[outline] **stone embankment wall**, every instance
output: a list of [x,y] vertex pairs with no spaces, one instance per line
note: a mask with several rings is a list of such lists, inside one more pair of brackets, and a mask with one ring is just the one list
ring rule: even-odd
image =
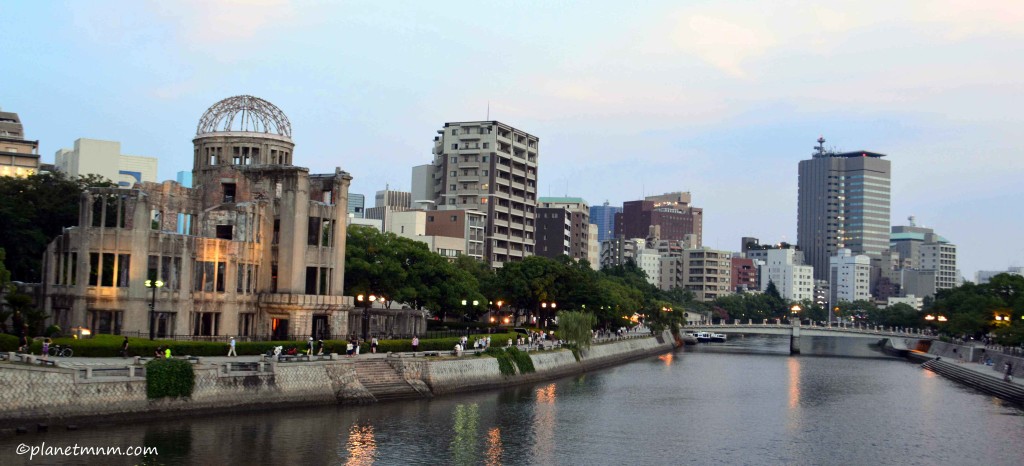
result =
[[1019,377],[1024,377],[1024,358],[1005,354],[999,351],[982,347],[934,341],[929,349],[928,354],[940,357],[945,361],[953,362],[976,363],[982,362],[986,358],[991,358],[993,365],[989,366],[992,370],[992,375],[1001,377],[1004,373],[1004,364],[1008,362],[1013,365],[1013,375],[1016,381]]
[[[18,363],[0,363],[0,421],[53,421],[104,422],[116,415],[118,419],[195,411],[210,412],[248,409],[261,406],[302,405],[373,402],[375,397],[358,381],[356,359],[279,364],[263,363],[258,371],[231,372],[228,365],[195,365],[196,384],[191,398],[186,400],[149,400],[146,396],[146,383],[141,370],[131,374],[127,368],[118,376],[92,376],[82,369],[37,367]],[[672,349],[672,337],[666,333],[655,338],[637,338],[596,345],[582,352],[581,362],[576,360],[571,351],[561,350],[530,353],[537,372],[530,374],[507,376],[500,374],[497,360],[491,357],[470,355],[459,357],[426,358],[397,357],[388,359],[391,365],[411,385],[421,392],[436,395],[508,386],[562,377],[666,352]]]

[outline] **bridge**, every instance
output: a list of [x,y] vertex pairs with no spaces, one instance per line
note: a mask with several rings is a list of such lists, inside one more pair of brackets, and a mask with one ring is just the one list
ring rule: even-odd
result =
[[738,320],[731,323],[691,325],[683,328],[684,332],[712,332],[716,333],[786,335],[790,336],[790,354],[799,354],[799,339],[801,335],[830,337],[882,339],[889,339],[891,343],[899,349],[906,349],[903,340],[907,339],[928,340],[935,340],[937,336],[922,332],[918,329],[909,329],[877,326],[853,325],[819,326],[813,323],[804,327],[800,322],[782,323],[779,318],[772,321],[766,319],[761,323],[754,323],[751,319],[744,323]]

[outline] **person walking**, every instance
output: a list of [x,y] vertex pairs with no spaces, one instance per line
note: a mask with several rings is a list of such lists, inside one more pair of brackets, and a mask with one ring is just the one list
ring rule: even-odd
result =
[[230,337],[229,347],[229,351],[227,356],[230,357],[237,357],[236,348],[236,341],[234,337]]
[[18,353],[24,353],[28,352],[30,348],[29,341],[27,335],[23,333],[19,339],[19,344]]
[[128,351],[129,341],[127,336],[125,336],[123,341],[121,347],[120,353],[122,358],[127,358],[128,356]]
[[413,335],[415,336],[412,339],[412,349],[413,353],[418,351],[419,341],[418,336]]
[[371,353],[376,354],[378,345],[378,341],[377,337],[373,336],[371,340]]
[[346,349],[346,353],[349,358],[353,355],[354,347],[354,346],[351,339],[347,342]]
[[318,348],[317,355],[319,356],[323,355],[324,345],[324,343],[322,339],[319,339],[318,342]]
[[307,354],[308,356],[312,356],[314,352],[314,341],[312,337],[308,337],[308,341],[307,343],[308,349]]
[[166,359],[170,359],[171,357],[171,350],[168,346],[165,350],[165,357]]
[[1004,381],[1008,382],[1012,382],[1013,380],[1012,374],[1013,368],[1012,364],[1010,362],[1006,362],[1004,368],[1005,366],[1005,370]]
[[48,355],[50,343],[50,338],[46,338],[43,340],[41,356],[42,356],[45,360]]

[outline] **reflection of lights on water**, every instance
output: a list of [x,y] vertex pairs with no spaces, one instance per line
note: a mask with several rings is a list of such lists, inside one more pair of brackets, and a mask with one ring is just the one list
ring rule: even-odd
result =
[[555,384],[550,384],[546,386],[538,389],[537,388],[536,397],[537,402],[548,404],[554,404],[556,397],[556,388]]
[[484,464],[488,466],[501,466],[502,446],[501,436],[499,428],[495,427],[488,431],[487,438],[487,443],[488,447]]
[[348,439],[346,444],[346,448],[349,454],[349,458],[346,464],[351,466],[364,465],[370,465],[374,463],[376,448],[376,443],[374,431],[372,426],[361,426],[353,425],[350,430]]
[[789,398],[789,408],[795,408],[799,405],[800,399],[800,364],[798,358],[791,357],[788,361],[788,376],[789,388],[788,392]]
[[665,353],[657,358],[663,361],[664,361],[666,366],[671,366],[674,356],[672,353]]
[[454,412],[454,422],[453,429],[455,434],[451,441],[449,448],[452,455],[452,464],[465,465],[478,464],[478,433],[479,407],[476,403],[467,405],[456,405]]

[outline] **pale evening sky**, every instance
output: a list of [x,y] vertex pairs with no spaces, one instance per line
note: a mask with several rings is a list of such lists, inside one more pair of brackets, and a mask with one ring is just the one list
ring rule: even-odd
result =
[[352,192],[371,195],[386,185],[408,191],[412,166],[431,162],[432,138],[445,121],[484,120],[489,102],[491,117],[540,137],[539,195],[580,196],[593,205],[679,190],[692,191],[695,205],[705,208],[704,239],[707,246],[736,251],[742,236],[756,236],[767,242],[796,241],[797,163],[808,157],[819,134],[840,150],[868,150],[886,154],[892,165],[892,222],[902,226],[909,214],[958,245],[960,269],[972,281],[975,270],[1024,265],[1022,115],[1024,95],[1024,3],[1017,1],[793,1],[497,2],[475,1],[400,2],[226,1],[190,0],[157,2],[115,1],[61,2],[7,1],[0,4],[0,107],[20,114],[28,137],[39,140],[44,163],[79,137],[122,141],[123,153],[159,157],[162,180],[191,167],[191,142],[199,117],[213,103],[231,95],[254,94],[279,106],[292,121],[296,164],[324,173],[338,166],[354,175]]

